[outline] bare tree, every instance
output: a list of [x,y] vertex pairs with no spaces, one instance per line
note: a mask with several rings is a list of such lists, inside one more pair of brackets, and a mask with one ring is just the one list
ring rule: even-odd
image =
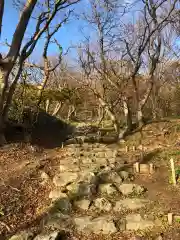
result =
[[[142,18],[136,25],[132,26],[133,31],[128,33],[134,36],[128,40],[128,37],[123,40],[125,44],[126,48],[127,54],[129,58],[133,64],[133,68],[131,76],[132,83],[134,88],[136,101],[136,111],[137,121],[139,125],[143,125],[143,109],[149,97],[153,87],[154,81],[154,74],[158,63],[160,58],[162,47],[162,32],[165,27],[170,23],[171,16],[175,10],[177,2],[176,0],[167,7],[168,1],[164,0],[160,1],[146,1],[142,0],[144,10]],[[147,53],[148,57],[148,70],[145,76],[146,80],[146,84],[148,85],[147,89],[141,97],[140,95],[140,88],[136,76],[138,76],[140,70],[143,71],[144,61],[144,54]],[[163,11],[165,5],[166,7],[167,13],[165,15]]]
[[[8,107],[6,105],[6,97],[13,94],[15,87],[21,73],[23,66],[25,60],[30,56],[34,49],[37,43],[40,38],[50,25],[57,14],[61,10],[63,10],[74,4],[80,0],[70,1],[66,0],[62,1],[59,0],[54,2],[55,1],[48,0],[45,2],[49,4],[47,4],[45,9],[41,8],[41,10],[37,18],[35,30],[30,39],[22,47],[22,44],[29,21],[32,15],[33,11],[38,4],[38,0],[28,0],[25,5],[21,13],[19,21],[17,25],[7,54],[4,58],[0,54],[0,87],[1,85],[0,92],[0,142],[2,145],[5,141],[5,138],[3,132],[5,126],[4,121],[5,115],[6,117]],[[13,82],[13,86],[9,92],[9,76],[18,60],[19,67]],[[0,30],[2,27],[2,22],[4,11],[4,1],[1,1],[0,8]]]
[[[85,46],[81,46],[80,62],[87,79],[91,79],[91,81],[98,81],[100,85],[103,90],[99,91],[95,87],[93,91],[99,102],[101,106],[112,121],[115,129],[117,133],[118,138],[122,138],[126,133],[132,129],[132,120],[131,111],[129,105],[129,96],[125,92],[125,88],[127,84],[129,75],[125,68],[129,69],[128,68],[128,61],[124,65],[123,63],[121,54],[114,56],[116,47],[117,37],[117,30],[120,23],[119,19],[123,16],[126,11],[126,6],[119,5],[119,1],[103,1],[90,0],[89,3],[91,12],[85,16],[85,20],[91,28],[92,26],[95,30],[97,41],[96,46],[96,50],[91,46],[93,42],[91,38],[86,36],[86,41],[84,45]],[[124,116],[126,120],[126,129],[122,132],[120,132],[120,120],[117,114],[117,105],[124,112]],[[116,97],[112,100],[109,94],[110,90],[111,91],[117,92]]]

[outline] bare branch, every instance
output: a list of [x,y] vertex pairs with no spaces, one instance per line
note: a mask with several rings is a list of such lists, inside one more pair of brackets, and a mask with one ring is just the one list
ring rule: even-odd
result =
[[1,39],[2,25],[4,12],[4,0],[1,0],[0,3],[0,37]]

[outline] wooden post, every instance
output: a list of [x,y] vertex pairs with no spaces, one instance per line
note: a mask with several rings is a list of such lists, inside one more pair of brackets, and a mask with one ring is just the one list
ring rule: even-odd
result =
[[141,157],[140,161],[142,162],[144,157],[144,148],[142,144],[140,146],[140,159]]
[[133,153],[134,152],[136,151],[136,147],[134,145],[132,148]]
[[143,144],[139,145],[140,150],[143,151],[144,149],[143,145],[141,145]]
[[153,163],[150,163],[149,166],[149,173],[152,174],[154,173],[154,167]]
[[126,145],[126,150],[124,151],[128,152],[129,151],[129,147],[127,146]]
[[134,165],[134,169],[136,173],[139,173],[140,171],[140,166],[139,162],[136,162]]
[[173,221],[173,214],[172,213],[168,213],[168,224],[171,225],[172,225]]
[[174,161],[172,157],[170,160],[171,167],[172,177],[173,186],[174,185],[176,185],[176,176],[175,172]]

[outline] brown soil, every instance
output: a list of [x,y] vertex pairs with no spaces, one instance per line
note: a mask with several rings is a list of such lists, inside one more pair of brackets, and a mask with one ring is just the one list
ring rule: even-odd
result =
[[53,172],[56,167],[56,159],[52,155],[52,151],[48,154],[52,156],[50,158],[46,157],[46,152],[38,154],[34,154],[30,152],[27,148],[22,148],[18,145],[11,145],[8,150],[0,150],[0,176],[1,180],[0,185],[0,205],[1,209],[0,224],[0,239],[7,239],[7,236],[12,234],[20,230],[25,229],[30,226],[35,227],[35,230],[38,230],[40,226],[38,226],[45,210],[49,203],[48,196],[51,186],[47,184],[42,185],[41,172],[43,171],[51,176],[51,172]]

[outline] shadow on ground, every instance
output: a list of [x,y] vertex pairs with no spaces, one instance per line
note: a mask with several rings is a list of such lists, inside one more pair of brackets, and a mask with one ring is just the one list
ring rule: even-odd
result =
[[160,150],[158,149],[156,149],[152,151],[147,153],[143,156],[143,158],[141,162],[143,164],[148,164],[156,155],[160,153]]
[[[70,135],[75,131],[75,128],[71,125],[70,125],[55,117],[50,115],[43,111],[41,111],[38,115],[38,116],[37,120],[32,129],[31,142],[31,144],[35,144],[41,147],[49,149],[58,147],[62,145],[62,141],[63,143],[68,137]],[[9,143],[13,143],[24,142],[24,130],[21,124],[18,125],[16,122],[9,121],[6,126],[5,133],[6,138],[8,142]]]

